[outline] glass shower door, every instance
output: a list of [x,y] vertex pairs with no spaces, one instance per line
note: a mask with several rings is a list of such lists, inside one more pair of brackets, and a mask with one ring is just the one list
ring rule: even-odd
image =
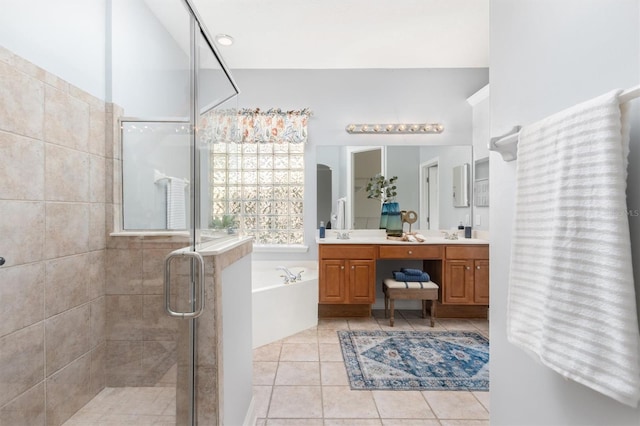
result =
[[[140,245],[144,274],[140,294],[126,295],[127,303],[141,303],[139,318],[130,326],[139,328],[140,333],[128,333],[126,345],[139,351],[138,361],[122,360],[122,370],[131,372],[126,386],[145,388],[150,395],[163,394],[155,403],[141,408],[143,415],[175,417],[175,425],[209,424],[209,418],[202,417],[198,396],[199,382],[204,380],[196,349],[198,337],[198,317],[209,318],[213,304],[205,304],[205,269],[210,275],[210,269],[197,251],[202,242],[202,229],[208,227],[210,216],[208,176],[209,149],[198,142],[198,124],[202,114],[233,98],[238,91],[196,12],[189,0],[127,0],[112,2],[113,100],[123,110],[122,117],[142,117],[121,119],[122,155],[122,226],[124,231],[151,232],[156,236],[145,238]],[[158,403],[169,398],[167,407]]]

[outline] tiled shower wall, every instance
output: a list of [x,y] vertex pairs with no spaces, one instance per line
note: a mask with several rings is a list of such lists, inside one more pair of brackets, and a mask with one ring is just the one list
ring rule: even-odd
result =
[[0,255],[7,261],[0,269],[0,425],[60,425],[106,386],[134,386],[167,385],[165,374],[175,360],[175,324],[162,314],[162,262],[167,253],[185,245],[185,237],[155,237],[111,236],[120,206],[120,164],[117,118],[122,112],[10,52],[0,46]]
[[0,47],[0,255],[6,259],[6,264],[0,268],[0,425],[59,425],[105,386],[106,345],[105,332],[106,305],[105,288],[105,269],[106,249],[105,214],[108,200],[105,177],[108,154],[105,143],[105,103]]

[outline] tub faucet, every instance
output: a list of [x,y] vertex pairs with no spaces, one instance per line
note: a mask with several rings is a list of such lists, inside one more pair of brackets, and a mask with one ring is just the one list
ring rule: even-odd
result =
[[[299,278],[284,266],[279,266],[275,269],[284,271],[285,275],[282,276],[285,278],[285,283],[292,282],[294,282]],[[299,275],[301,279],[301,277],[300,273]]]

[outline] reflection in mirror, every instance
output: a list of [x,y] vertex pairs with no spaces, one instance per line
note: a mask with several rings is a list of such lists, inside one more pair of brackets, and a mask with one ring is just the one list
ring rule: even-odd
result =
[[[460,164],[472,164],[472,146],[392,146],[382,147],[382,173],[386,176],[398,176],[396,200],[402,210],[414,210],[418,215],[418,221],[412,228],[423,230],[456,229],[459,223],[471,224],[472,208],[470,201],[466,207],[454,208],[452,199],[453,169]],[[366,200],[366,181],[374,175],[362,177],[365,181],[361,189],[359,185],[350,186],[350,172],[353,166],[351,152],[359,150],[354,147],[334,146],[317,146],[317,162],[330,168],[332,173],[331,190],[326,189],[328,184],[318,180],[318,194],[325,194],[325,198],[318,200],[318,211],[327,211],[327,192],[331,193],[330,210],[335,213],[337,200],[342,197],[347,197],[347,210],[351,212],[357,196],[352,193],[358,194],[361,190]],[[379,202],[375,202],[368,212],[352,216],[348,224],[349,229],[361,229],[372,224],[379,225],[380,209]],[[323,220],[327,223],[327,218],[318,216],[318,221]],[[366,221],[356,218],[367,217]]]
[[453,192],[453,203],[454,207],[469,207],[469,164],[466,163],[453,168],[453,184],[452,188]]

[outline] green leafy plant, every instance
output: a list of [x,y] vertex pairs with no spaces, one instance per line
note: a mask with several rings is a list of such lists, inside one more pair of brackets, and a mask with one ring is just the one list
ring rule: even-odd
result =
[[222,229],[231,230],[237,227],[237,221],[235,215],[224,215],[220,216],[216,216],[211,219],[209,226],[212,229]]
[[369,179],[365,190],[368,192],[367,198],[374,199],[378,199],[383,202],[392,201],[397,195],[395,182],[397,181],[397,175],[387,179],[381,174],[379,173]]

